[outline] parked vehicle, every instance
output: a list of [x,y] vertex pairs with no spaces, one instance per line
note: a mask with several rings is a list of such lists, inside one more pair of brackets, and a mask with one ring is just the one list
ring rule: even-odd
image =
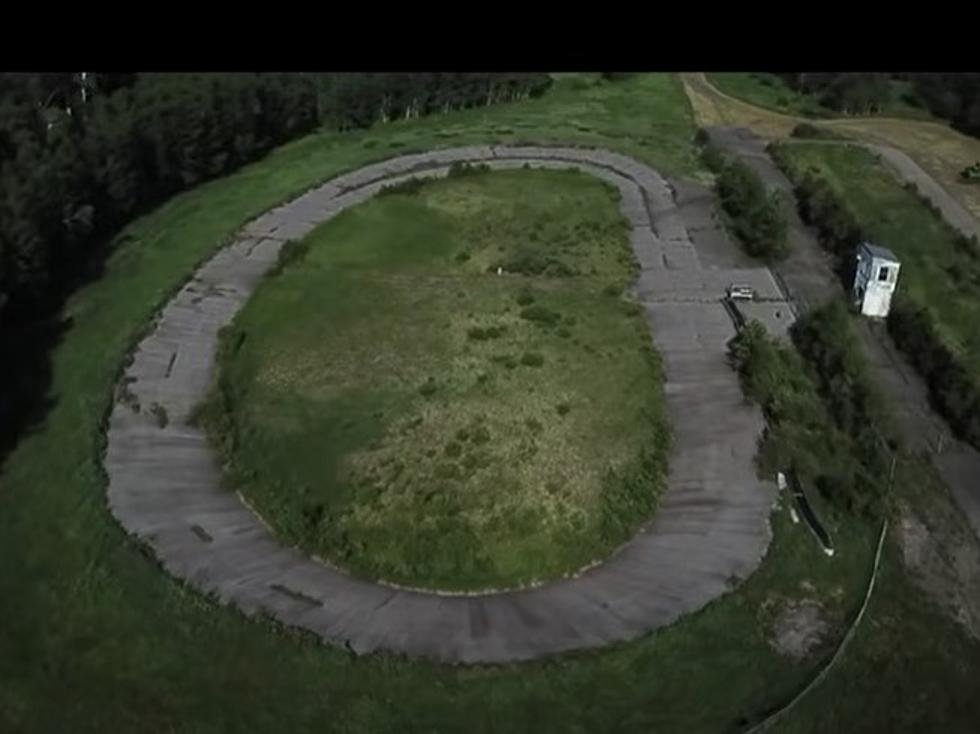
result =
[[732,300],[754,300],[755,296],[755,290],[748,286],[731,284],[727,290],[727,297]]

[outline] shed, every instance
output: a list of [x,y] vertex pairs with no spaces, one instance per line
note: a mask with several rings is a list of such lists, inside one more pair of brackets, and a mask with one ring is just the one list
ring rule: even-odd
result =
[[900,263],[896,255],[889,249],[865,241],[857,249],[857,262],[853,287],[853,300],[862,315],[878,318],[887,317],[890,309],[892,297],[897,285]]

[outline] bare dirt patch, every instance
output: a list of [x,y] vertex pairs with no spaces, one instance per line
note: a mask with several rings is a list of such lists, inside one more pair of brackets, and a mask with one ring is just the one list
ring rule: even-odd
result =
[[[903,507],[898,532],[904,562],[914,582],[968,631],[975,639],[980,639],[980,547],[967,535],[952,531],[948,526],[941,530],[929,526],[908,507]],[[937,525],[931,518],[930,525]]]
[[832,627],[822,605],[814,599],[805,598],[774,602],[778,605],[769,627],[769,642],[772,648],[782,655],[798,660],[802,660],[810,656],[820,648],[827,639]]

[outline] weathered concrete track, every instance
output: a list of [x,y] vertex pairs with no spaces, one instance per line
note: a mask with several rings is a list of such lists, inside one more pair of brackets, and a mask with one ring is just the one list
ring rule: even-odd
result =
[[[396,158],[341,176],[250,222],[233,243],[210,259],[161,312],[151,332],[138,347],[122,382],[129,397],[114,404],[109,426],[106,464],[109,506],[121,525],[151,547],[169,573],[249,613],[261,611],[360,653],[386,651],[453,662],[488,663],[529,659],[634,638],[704,607],[758,567],[770,540],[769,516],[776,488],[756,478],[752,460],[764,420],[758,410],[744,401],[735,375],[725,362],[725,345],[735,330],[719,298],[730,281],[749,283],[763,296],[782,297],[768,269],[748,266],[712,219],[703,191],[677,181],[676,190],[651,168],[625,157],[596,149],[468,147]],[[349,577],[280,544],[263,523],[220,483],[220,472],[204,434],[186,423],[190,410],[206,395],[214,366],[218,331],[242,306],[287,239],[299,238],[347,207],[369,199],[383,184],[407,175],[440,175],[455,161],[484,161],[495,167],[520,166],[577,167],[614,184],[622,194],[621,209],[632,225],[631,243],[643,268],[637,287],[666,370],[666,403],[674,434],[667,489],[654,519],[612,558],[578,576],[532,589],[473,596],[450,596],[402,590]],[[170,421],[162,428],[150,410],[154,403],[164,407]],[[691,240],[708,243],[702,253]]]

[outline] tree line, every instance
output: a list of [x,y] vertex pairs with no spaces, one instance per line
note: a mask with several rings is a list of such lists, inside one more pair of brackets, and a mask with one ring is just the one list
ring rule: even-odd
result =
[[317,76],[319,116],[323,124],[339,130],[362,127],[398,119],[410,119],[454,110],[522,100],[542,94],[551,84],[550,76],[540,73],[379,73],[375,74],[322,74]]
[[980,73],[920,73],[912,76],[918,96],[926,107],[936,116],[951,122],[954,127],[971,136],[980,137]]
[[[901,293],[895,295],[887,321],[887,328],[895,344],[907,357],[924,379],[933,405],[959,437],[980,449],[980,383],[943,339],[937,327],[935,314]],[[860,243],[870,239],[845,201],[823,179],[807,174],[793,181],[801,219],[816,229],[822,246],[835,255],[838,273],[846,290],[850,290],[853,282],[856,250]],[[792,179],[796,175],[779,154],[779,146],[772,147],[773,158]],[[977,244],[956,233],[957,240],[966,251],[974,251]]]
[[806,173],[801,176],[786,161],[779,146],[770,146],[769,151],[773,160],[793,183],[795,198],[800,218],[816,230],[818,240],[822,247],[834,255],[835,269],[845,290],[850,290],[855,272],[857,247],[868,238],[847,201],[842,197],[822,178]]
[[97,271],[113,235],[131,220],[172,195],[258,159],[274,147],[321,127],[342,130],[480,105],[516,100],[542,93],[551,82],[547,74],[253,73],[193,73],[161,74],[67,73],[0,73],[0,352],[0,444],[25,411],[21,393],[32,392],[22,373],[35,369],[43,355],[19,358],[36,326],[54,314],[74,287]]
[[776,73],[791,89],[815,97],[820,105],[835,111],[847,114],[875,114],[891,99],[892,92],[890,82],[892,75],[883,73],[843,73],[837,72],[817,73],[782,72]]
[[893,97],[892,81],[911,82],[911,91],[903,94],[903,100],[909,104],[926,108],[935,116],[948,121],[956,128],[969,135],[980,137],[980,73],[917,73],[821,72],[817,73],[781,72],[775,74],[794,90],[814,96],[822,106],[846,114],[874,114],[880,112]]
[[312,131],[318,124],[335,129],[346,129],[477,105],[516,100],[544,91],[549,81],[546,74],[196,74],[0,74],[0,303],[4,320],[32,314],[47,304],[57,303],[99,244],[134,216],[175,193],[254,161],[277,145]]
[[6,302],[0,315],[4,322],[27,320],[59,304],[62,297],[85,272],[89,261],[113,233],[141,212],[177,192],[254,160],[275,146],[312,130],[317,121],[314,89],[306,78],[282,74],[206,74],[148,75],[119,80],[107,91],[69,75],[7,74],[0,82],[3,127],[0,131],[0,300]]
[[980,385],[938,333],[935,319],[928,309],[913,302],[909,298],[897,297],[890,312],[887,324],[889,333],[895,343],[907,356],[917,370],[926,380],[932,402],[947,421],[954,433],[980,449]]
[[769,335],[761,323],[752,320],[729,342],[730,355],[740,376],[744,392],[762,407],[768,424],[759,451],[760,468],[768,474],[790,470],[814,486],[830,503],[857,515],[877,516],[887,501],[886,488],[892,445],[884,435],[891,433],[891,416],[875,388],[843,302],[837,300],[804,315],[790,330],[795,348]]

